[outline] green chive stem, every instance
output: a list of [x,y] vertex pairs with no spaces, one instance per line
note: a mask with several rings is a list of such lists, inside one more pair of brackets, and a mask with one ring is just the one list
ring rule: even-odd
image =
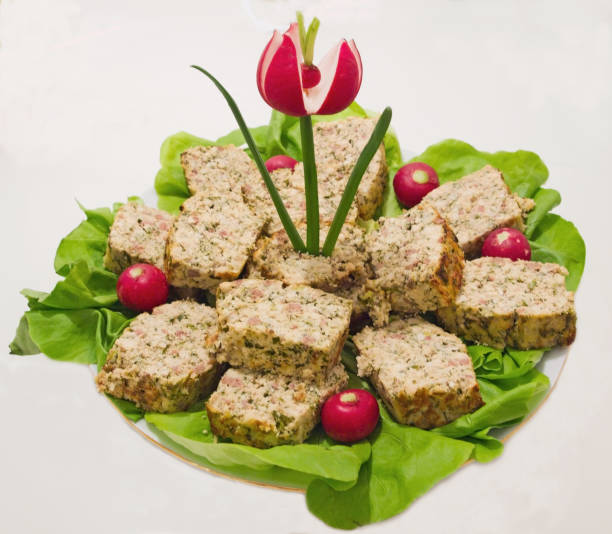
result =
[[322,253],[325,256],[331,256],[339,235],[359,186],[362,178],[369,164],[379,147],[387,131],[391,120],[392,112],[391,107],[386,107],[379,119],[367,143],[361,153],[351,173],[337,209],[329,231],[323,246]]
[[306,248],[307,252],[313,255],[319,255],[319,205],[317,175],[315,159],[312,123],[311,116],[307,115],[300,118],[300,126],[304,173],[306,210],[306,222],[307,230],[306,241]]
[[320,23],[319,19],[315,17],[310,24],[306,32],[304,18],[302,12],[297,11],[296,16],[299,32],[300,43],[303,55],[304,63],[306,65],[311,65],[314,57],[314,46]]
[[306,33],[303,15],[301,11],[297,11],[296,16],[299,31],[300,43],[302,50],[305,50],[306,46]]
[[287,211],[283,202],[266,168],[260,153],[237,105],[229,93],[214,76],[204,69],[195,65],[190,66],[199,71],[208,77],[215,85],[223,95],[234,116],[243,135],[264,181],[285,230],[293,246],[296,251],[305,251],[306,247]]
[[312,21],[308,29],[305,40],[305,46],[303,49],[304,61],[306,65],[311,65],[313,61],[314,57],[314,46],[320,23],[319,19],[315,17]]

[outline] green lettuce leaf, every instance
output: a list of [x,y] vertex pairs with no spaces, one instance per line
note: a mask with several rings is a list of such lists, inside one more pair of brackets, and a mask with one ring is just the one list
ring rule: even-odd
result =
[[500,456],[503,451],[504,445],[499,439],[489,435],[489,433],[494,427],[489,427],[460,438],[464,441],[474,444],[474,449],[472,453],[472,458],[481,463],[486,463]]
[[[299,118],[286,115],[273,109],[267,132],[262,157],[264,157],[264,152],[267,158],[281,154],[285,154],[297,160],[301,160],[302,156],[301,147],[301,139],[299,135]],[[298,125],[298,134],[297,139],[293,136],[289,137],[288,132],[294,132],[294,125]]]
[[512,378],[524,375],[533,368],[541,359],[545,352],[544,350],[532,350],[524,351],[507,348],[502,350],[480,345],[472,345],[468,347],[468,352],[471,356],[474,368],[479,378],[494,379]]
[[566,287],[570,290],[576,290],[580,281],[584,269],[586,253],[585,243],[574,224],[564,219],[558,215],[549,213],[544,216],[538,225],[533,230],[529,241],[532,249],[532,260],[543,262],[554,262],[564,266],[569,270],[569,275],[566,279]]
[[[268,125],[261,126],[249,129],[252,136],[258,149],[263,154],[267,154],[266,145],[269,129]],[[240,129],[236,129],[228,134],[217,139],[214,144],[220,146],[230,145],[231,144],[235,146],[243,146],[246,142]],[[247,151],[249,153],[248,148]]]
[[39,348],[30,336],[29,329],[25,315],[21,317],[14,340],[9,345],[10,354],[19,355],[33,355],[41,352]]
[[172,440],[213,465],[221,467],[240,467],[258,471],[267,470],[271,468],[280,468],[326,479],[330,481],[338,487],[347,488],[356,482],[361,464],[369,458],[371,445],[366,440],[351,446],[334,444],[319,431],[314,433],[305,444],[293,445],[285,445],[262,449],[232,443],[218,442],[212,433],[208,419],[205,411],[168,414],[147,413],[145,417],[146,421],[154,426]]
[[540,188],[536,193],[533,198],[535,202],[535,208],[527,216],[525,234],[528,238],[532,236],[533,233],[542,220],[550,210],[560,204],[561,200],[561,195],[556,190],[550,189]]
[[112,307],[119,304],[116,292],[117,275],[106,270],[95,267],[85,261],[80,261],[72,266],[65,279],[58,282],[53,290],[47,295],[37,300],[38,305],[45,308],[62,309],[74,309]]
[[82,208],[88,218],[81,223],[61,241],[56,253],[54,264],[55,271],[64,277],[76,262],[88,262],[92,267],[103,268],[103,259],[106,248],[108,233],[114,217],[110,209],[102,208],[95,210],[86,210]]
[[381,404],[381,422],[378,429],[369,438],[372,445],[371,458],[361,469],[358,481],[352,488],[342,491],[333,488],[325,480],[315,479],[308,487],[306,497],[308,507],[311,512],[333,528],[350,529],[389,518],[405,509],[418,497],[422,495],[438,482],[462,466],[472,455],[474,445],[464,441],[455,440],[413,427],[397,424]]
[[415,157],[410,161],[417,161],[429,164],[436,170],[441,183],[456,180],[466,175],[476,171],[489,164],[497,168],[503,173],[505,180],[512,191],[524,197],[532,197],[548,178],[548,170],[538,155],[532,152],[521,150],[514,152],[501,151],[493,153],[479,151],[465,142],[449,139],[428,147],[424,153]]
[[[86,215],[86,220],[82,222],[61,241],[58,247],[54,263],[55,270],[59,275],[66,276],[75,263],[85,261],[92,267],[103,268],[103,259],[106,248],[108,234],[116,212],[123,203],[115,203],[112,210],[108,208],[88,209],[79,204],[79,206]],[[130,196],[127,201],[142,203],[142,199],[136,196]]]
[[117,337],[131,320],[122,313],[102,308],[98,309],[55,310],[32,310],[25,313],[31,337],[42,352],[50,358],[58,360],[89,364],[98,364],[105,361],[106,355]]
[[521,420],[539,404],[546,394],[550,384],[547,376],[533,369],[527,373],[521,376],[493,381],[482,378],[477,378],[485,405],[471,414],[467,414],[444,426],[432,430],[432,432],[455,438],[460,438],[476,434],[486,429],[503,426],[510,422],[515,423]]
[[160,150],[160,159],[161,167],[156,176],[154,185],[158,196],[158,208],[174,213],[178,212],[180,206],[184,200],[190,196],[180,162],[180,154],[187,149],[196,146],[210,146],[213,142],[193,135],[186,132],[179,132],[165,139]]
[[[133,402],[123,399],[116,398],[106,394],[106,396],[125,417],[131,421],[136,422],[143,418],[145,414],[144,411],[137,407]],[[98,364],[98,368],[100,369],[104,363],[103,361]]]

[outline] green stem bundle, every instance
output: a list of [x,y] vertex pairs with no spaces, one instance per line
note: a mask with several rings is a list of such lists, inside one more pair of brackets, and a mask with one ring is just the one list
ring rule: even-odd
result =
[[306,244],[306,249],[309,254],[315,255],[319,255],[319,209],[318,188],[313,136],[312,121],[310,115],[300,117],[300,127],[303,159],[306,207],[306,223],[307,227]]
[[302,13],[298,11],[297,14],[297,20],[298,24],[301,48],[303,53],[303,57],[305,65],[311,65],[314,57],[314,45],[320,24],[319,19],[315,17],[311,22],[307,30],[305,29],[304,18]]

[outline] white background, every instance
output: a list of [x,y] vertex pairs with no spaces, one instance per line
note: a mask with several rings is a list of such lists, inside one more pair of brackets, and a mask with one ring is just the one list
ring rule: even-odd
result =
[[[612,94],[612,8],[610,2],[464,1],[317,1],[308,3],[305,14],[322,18],[317,57],[341,36],[354,37],[364,60],[364,81],[358,101],[370,109],[394,108],[393,124],[405,149],[416,152],[448,136],[463,139],[484,150],[530,149],[541,155],[551,171],[548,185],[561,191],[564,203],[555,210],[575,222],[587,241],[587,265],[577,299],[579,333],[557,387],[540,411],[510,440],[502,457],[488,465],[469,464],[393,519],[361,530],[368,532],[566,533],[610,531],[611,433],[612,374],[610,253]],[[48,291],[56,280],[51,264],[58,241],[83,218],[74,199],[92,208],[149,190],[158,167],[158,149],[165,136],[182,129],[213,139],[235,127],[232,116],[211,83],[187,66],[197,62],[215,73],[233,93],[251,126],[266,123],[270,114],[255,88],[255,65],[273,26],[285,29],[298,2],[266,1],[33,1],[3,0],[0,5],[0,157],[2,252],[1,345],[8,345],[26,302],[17,292],[24,286]],[[202,532],[323,533],[331,530],[307,512],[304,496],[230,481],[199,471],[154,448],[129,428],[94,387],[90,371],[85,366],[49,361],[44,356],[16,357],[4,352],[0,358],[0,532],[198,533]]]

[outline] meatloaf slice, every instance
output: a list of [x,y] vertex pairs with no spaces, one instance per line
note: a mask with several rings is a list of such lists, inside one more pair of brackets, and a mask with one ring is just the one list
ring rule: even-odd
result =
[[184,410],[200,398],[208,394],[216,385],[220,367],[213,354],[206,346],[206,338],[217,331],[217,317],[214,309],[191,301],[182,300],[159,306],[150,313],[142,313],[135,318],[115,342],[108,354],[106,362],[96,377],[98,389],[115,397],[130,400],[143,410],[166,413]]
[[190,148],[181,154],[181,164],[183,168],[188,189],[192,195],[198,192],[217,193],[223,193],[231,191],[241,195],[241,188],[245,183],[256,182],[261,182],[261,178],[255,164],[245,151],[232,145],[225,146],[199,146]]
[[523,199],[511,193],[500,171],[488,165],[481,169],[456,181],[443,184],[426,195],[421,202],[433,206],[447,220],[467,258],[473,258],[479,255],[486,236],[492,231],[501,227],[512,227],[524,231],[524,214],[535,206],[533,199]]
[[[306,222],[306,208],[304,186],[304,167],[300,161],[293,169],[280,169],[273,171],[270,175],[291,218],[296,226]],[[285,229],[267,192],[263,195],[256,196],[252,190],[248,196],[250,204],[259,212],[260,211],[271,219],[265,230],[267,234],[272,235]],[[319,219],[322,224],[331,224],[344,189],[323,189],[319,182]],[[355,205],[352,205],[345,222],[354,223],[358,217],[358,211]]]
[[298,444],[304,441],[318,422],[322,405],[329,397],[343,389],[348,384],[348,376],[341,363],[331,369],[324,381],[307,381],[271,373],[265,373],[244,369],[228,369],[222,378],[217,389],[211,396],[206,405],[209,420],[214,434],[241,444],[262,448],[285,444]]
[[[251,261],[254,272],[260,273],[263,278],[277,279],[287,284],[303,284],[330,292],[334,292],[341,288],[349,288],[368,279],[368,257],[365,244],[365,231],[357,225],[344,224],[331,257],[319,255],[315,256],[305,253],[295,252],[285,231],[279,231],[268,237],[260,238],[257,249],[253,254]],[[329,230],[329,224],[323,222],[320,227],[320,243],[323,243]],[[305,241],[306,224],[301,222],[296,228]]]
[[[345,186],[358,158],[370,137],[376,123],[376,119],[368,118],[352,117],[332,122],[319,122],[314,125],[313,131],[319,186],[321,196],[327,196],[332,199],[344,190]],[[387,181],[387,167],[384,147],[382,143],[365,172],[357,192],[354,203],[362,220],[372,218],[376,209],[382,201],[382,194]],[[332,203],[334,209],[338,205]]]
[[[418,205],[396,218],[379,218],[379,228],[367,234],[366,241],[374,273],[374,280],[369,282],[371,305],[372,309],[391,310],[408,313],[416,313],[436,310],[453,302],[461,284],[461,275],[464,263],[462,251],[458,245],[455,236],[443,218],[430,206]],[[375,316],[377,326],[386,323],[386,313],[382,312]]]
[[[262,178],[256,165],[244,150],[233,145],[225,146],[199,146],[188,149],[181,154],[181,162],[189,191],[193,195],[197,193],[205,193],[209,195],[232,196],[242,196],[243,200],[257,213],[266,219],[271,219],[276,213]],[[279,174],[277,188],[281,185],[283,176]],[[293,189],[288,189],[285,193],[290,193]],[[303,178],[300,186],[303,187]]]
[[566,289],[565,281],[568,271],[558,264],[519,260],[515,261],[504,258],[483,257],[466,263],[463,284],[454,303],[437,311],[438,318],[444,328],[468,340],[498,348],[511,347],[519,349],[535,349],[572,344],[576,334],[576,316],[574,306],[574,294]]
[[397,319],[390,322],[388,326],[380,329],[367,328],[354,336],[353,340],[359,352],[357,360],[359,376],[369,378],[396,421],[426,429],[442,426],[465,414],[472,412],[484,404],[479,389],[472,363],[465,346],[459,338],[420,318]]
[[234,366],[310,379],[323,376],[339,362],[341,349],[347,336],[352,306],[351,301],[307,286],[299,285],[284,287],[281,281],[273,280],[244,279],[222,284],[218,287],[216,305],[219,319],[218,360]]
[[110,230],[104,260],[105,268],[118,274],[131,265],[138,263],[149,263],[163,270],[165,248],[169,231],[175,218],[167,212],[132,202],[129,202],[121,206],[117,212]]
[[241,273],[253,249],[266,221],[250,209],[240,196],[232,194],[223,195],[200,192],[186,200],[181,207],[181,212],[177,217],[170,232],[167,246],[165,266],[169,284],[180,287],[195,287],[203,289],[214,289],[221,281],[236,279]]

